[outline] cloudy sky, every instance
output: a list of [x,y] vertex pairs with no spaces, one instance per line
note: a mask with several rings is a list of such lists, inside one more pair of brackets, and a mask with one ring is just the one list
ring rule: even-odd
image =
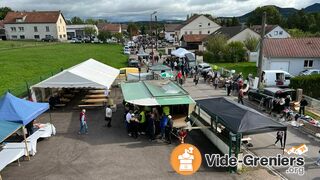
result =
[[74,16],[79,16],[83,18],[105,18],[111,21],[125,21],[148,20],[152,12],[157,11],[159,20],[166,19],[177,19],[184,20],[187,14],[196,13],[207,13],[216,16],[240,16],[260,6],[272,4],[282,7],[293,7],[299,9],[320,1],[320,0],[0,0],[0,6],[8,6],[15,10],[24,10],[28,11],[37,10],[61,10],[66,18],[68,19]]

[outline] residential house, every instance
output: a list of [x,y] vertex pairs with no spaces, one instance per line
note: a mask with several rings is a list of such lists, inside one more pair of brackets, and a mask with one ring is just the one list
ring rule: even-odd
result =
[[97,26],[100,32],[101,31],[108,31],[112,33],[113,34],[118,33],[122,33],[122,28],[121,24],[117,24],[105,23],[101,23],[97,25]]
[[260,35],[254,31],[249,28],[245,26],[234,26],[230,27],[222,27],[217,30],[210,35],[211,36],[219,35],[223,35],[229,40],[226,42],[231,43],[229,42],[239,41],[243,42],[249,38],[255,38],[260,39]]
[[86,36],[85,30],[86,28],[90,28],[94,29],[96,33],[94,34],[97,35],[98,33],[98,29],[96,25],[88,24],[81,24],[77,25],[67,25],[67,36],[69,40],[75,37],[79,39],[83,39],[83,38],[88,36],[87,34]]
[[[265,28],[265,37],[268,38],[289,38],[291,37],[290,34],[281,27],[278,25],[267,25]],[[261,34],[262,26],[260,25],[255,25],[251,27],[251,29],[259,34]]]
[[263,61],[262,66],[263,70],[283,70],[288,72],[293,75],[298,75],[302,71],[306,69],[312,69],[310,68],[320,69],[320,38],[281,38],[277,39],[273,38],[268,38],[264,40],[263,55]]
[[208,36],[207,34],[186,34],[185,36],[184,34],[180,40],[181,42],[181,47],[182,47],[189,50],[196,50],[203,51],[203,43]]
[[204,15],[194,15],[188,19],[178,27],[175,29],[176,33],[179,40],[181,39],[183,35],[190,34],[206,34],[208,35],[220,28],[221,27],[210,18]]
[[31,39],[40,40],[46,37],[52,37],[60,41],[64,41],[67,40],[66,22],[64,17],[60,11],[36,11],[34,12],[8,12],[4,20],[4,25],[7,39],[17,40],[18,39]]
[[4,26],[4,22],[0,20],[0,40],[5,40],[6,38],[5,30]]
[[178,38],[177,36],[176,29],[182,24],[165,24],[164,27],[164,36],[166,40],[166,41],[174,43],[174,42],[178,42]]
[[121,29],[122,33],[125,32],[127,32],[128,26],[127,24],[121,24]]

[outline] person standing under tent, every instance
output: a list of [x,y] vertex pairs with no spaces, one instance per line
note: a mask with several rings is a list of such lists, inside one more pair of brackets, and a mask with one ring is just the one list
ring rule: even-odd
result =
[[168,119],[167,123],[165,127],[165,134],[166,142],[169,144],[171,144],[171,134],[173,126],[173,122],[172,117],[171,115],[168,115]]
[[147,117],[147,122],[148,128],[147,128],[149,139],[149,141],[154,141],[155,139],[155,122],[154,124],[155,118],[154,113],[150,112],[148,118]]
[[80,114],[80,131],[77,133],[80,134],[84,133],[88,134],[88,128],[87,124],[86,111],[87,110],[83,109]]
[[145,134],[146,130],[146,119],[145,110],[141,110],[141,112],[139,114],[139,121],[140,119],[139,124],[139,132],[143,135]]
[[111,110],[110,106],[109,104],[106,108],[105,121],[108,123],[104,126],[111,127],[112,113],[112,108]]
[[164,140],[165,136],[165,129],[167,125],[168,120],[168,116],[163,113],[163,115],[160,122],[160,129],[161,137],[160,138]]
[[128,135],[128,136],[132,136],[130,125],[130,121],[132,117],[132,110],[129,110],[126,115],[126,121],[125,122]]

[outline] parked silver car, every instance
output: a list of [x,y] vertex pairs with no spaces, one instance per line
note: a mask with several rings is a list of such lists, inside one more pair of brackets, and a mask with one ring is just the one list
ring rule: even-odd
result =
[[318,69],[307,69],[299,73],[300,76],[309,75],[320,74],[320,70]]

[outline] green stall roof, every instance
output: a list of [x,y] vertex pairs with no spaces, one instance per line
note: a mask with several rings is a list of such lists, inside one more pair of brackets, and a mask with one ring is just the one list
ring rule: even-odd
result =
[[147,105],[167,105],[190,104],[195,104],[195,101],[191,98],[187,92],[175,83],[171,81],[143,81],[139,82],[122,83],[121,86],[122,91],[125,101],[133,104],[149,106]]

